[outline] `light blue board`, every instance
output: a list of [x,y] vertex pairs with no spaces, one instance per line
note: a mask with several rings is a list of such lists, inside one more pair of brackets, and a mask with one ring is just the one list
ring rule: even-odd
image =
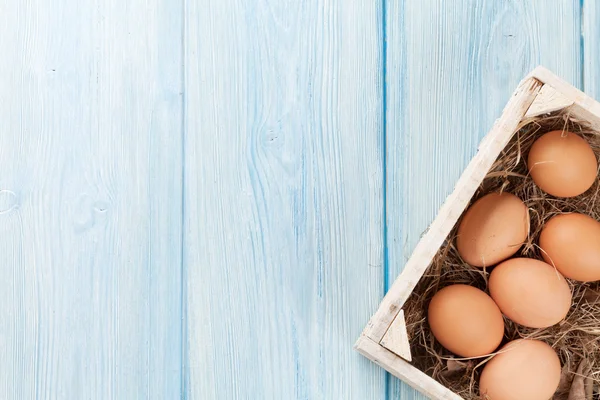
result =
[[[386,201],[388,278],[390,283],[397,277],[423,232],[432,221],[468,162],[475,153],[479,141],[489,130],[520,80],[535,66],[542,64],[576,86],[581,88],[580,2],[570,0],[500,1],[468,0],[454,1],[427,0],[423,1],[387,1],[387,17],[386,134],[387,138]],[[390,377],[389,399],[424,398],[396,379]],[[590,73],[597,77],[598,66]],[[590,20],[597,27],[599,21]]]
[[582,1],[582,25],[583,71],[583,80],[582,85],[586,93],[600,101],[600,1]]
[[0,399],[346,399],[423,398],[353,351],[351,346],[383,295],[385,285],[395,278],[413,248],[522,76],[540,63],[597,97],[600,93],[600,1],[406,0],[402,1],[154,0],[23,0],[0,0],[0,266]]
[[370,1],[261,1],[208,0],[187,2],[185,26],[185,248],[187,316],[187,392],[189,399],[385,399],[384,371],[354,352],[352,346],[383,294],[382,55],[382,4]]
[[0,0],[0,280],[0,399],[177,399],[181,390],[181,89],[181,4],[167,0],[98,0],[93,2],[74,0]]

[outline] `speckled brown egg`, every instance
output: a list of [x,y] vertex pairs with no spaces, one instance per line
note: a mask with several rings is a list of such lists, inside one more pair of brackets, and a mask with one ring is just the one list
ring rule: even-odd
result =
[[546,343],[536,340],[519,339],[508,343],[485,365],[480,378],[479,389],[482,396],[487,395],[490,400],[547,400],[551,398],[559,385],[561,370],[560,361],[555,351]]
[[577,213],[556,215],[546,223],[541,232],[539,240],[542,255],[547,263],[553,265],[566,277],[579,281],[586,282],[600,280],[600,223],[589,216]]
[[514,258],[503,262],[494,268],[488,282],[490,294],[504,315],[513,321],[524,326],[534,328],[545,328],[553,325],[564,319],[571,306],[572,295],[569,285],[562,275],[551,266],[542,261],[526,258]]
[[465,212],[458,229],[456,242],[458,251],[463,260],[471,265],[480,267],[491,266],[515,254],[526,240],[529,232],[529,214],[526,205],[515,195],[508,193],[491,193],[480,198]]
[[596,179],[598,166],[596,157],[588,142],[583,138],[575,133],[557,130],[545,134],[535,141],[530,150],[528,157],[528,167],[531,177],[540,189],[556,197],[572,197],[582,194],[592,186]]
[[472,286],[457,284],[443,288],[433,296],[428,309],[428,322],[434,337],[447,349],[460,356],[467,357],[477,357],[492,353],[499,345],[504,335],[504,320],[498,307],[486,293]]

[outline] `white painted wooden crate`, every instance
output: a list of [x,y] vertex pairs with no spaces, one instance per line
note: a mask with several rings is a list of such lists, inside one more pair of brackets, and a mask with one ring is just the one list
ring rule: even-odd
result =
[[440,209],[436,218],[422,237],[400,275],[396,280],[365,328],[355,345],[356,350],[424,394],[433,399],[448,399],[457,400],[462,398],[432,378],[410,364],[411,354],[402,307],[423,275],[468,204],[495,161],[516,131],[523,119],[562,109],[568,107],[571,116],[586,123],[594,129],[600,129],[600,103],[591,98],[542,67],[538,67],[533,71],[520,83],[507,104],[501,116],[481,142],[477,153],[466,168],[457,183],[454,190]]

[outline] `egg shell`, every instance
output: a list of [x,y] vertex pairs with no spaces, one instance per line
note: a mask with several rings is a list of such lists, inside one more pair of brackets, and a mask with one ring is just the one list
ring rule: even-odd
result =
[[476,357],[491,354],[499,345],[504,335],[504,321],[499,309],[492,299],[484,292],[472,286],[456,284],[444,288],[434,295],[429,305],[428,312],[428,321],[433,335],[445,348],[462,357]]
[[482,396],[487,395],[490,400],[548,400],[553,396],[559,384],[561,372],[560,361],[555,351],[547,344],[538,340],[520,339],[508,343],[485,365],[480,378],[479,390]]
[[588,190],[596,180],[598,166],[596,157],[589,143],[582,137],[574,133],[557,130],[545,134],[535,141],[530,150],[528,157],[528,168],[531,176],[536,185],[544,191],[556,197],[573,197],[581,194]]
[[477,200],[465,213],[459,225],[456,242],[458,251],[462,259],[471,265],[479,267],[491,266],[515,254],[526,240],[529,232],[529,215],[527,206],[515,195],[508,193],[490,193]]
[[539,240],[542,256],[546,262],[556,267],[565,277],[584,282],[600,280],[600,223],[589,216],[577,213],[558,215],[550,219],[542,229]]
[[488,284],[491,296],[505,316],[517,323],[524,326],[534,328],[545,328],[553,325],[564,319],[570,309],[572,298],[572,294],[568,283],[558,271],[548,264],[538,260],[527,258],[514,258],[503,262],[494,268],[490,276]]

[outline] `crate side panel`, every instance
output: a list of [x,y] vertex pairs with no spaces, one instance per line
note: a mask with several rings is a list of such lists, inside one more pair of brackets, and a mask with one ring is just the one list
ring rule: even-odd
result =
[[530,76],[543,82],[545,87],[550,87],[566,100],[573,104],[569,110],[570,115],[577,119],[586,120],[595,130],[600,130],[600,103],[593,98],[581,91],[543,67],[537,67],[530,75]]
[[404,311],[400,309],[400,311],[389,327],[389,328],[383,337],[380,343],[382,346],[399,356],[410,362],[412,360],[409,341],[406,326]]
[[506,106],[501,118],[497,120],[478,152],[464,171],[451,194],[440,209],[438,215],[427,231],[420,240],[400,276],[395,280],[376,313],[370,321],[363,333],[377,342],[382,338],[394,318],[430,263],[433,257],[443,242],[465,208],[487,172],[516,129],[519,123],[541,88],[542,84],[534,79],[527,79],[522,82]]
[[390,373],[403,381],[429,398],[439,400],[463,400],[463,398],[445,387],[392,352],[365,336],[361,336],[355,345],[355,349],[372,361],[384,368]]

